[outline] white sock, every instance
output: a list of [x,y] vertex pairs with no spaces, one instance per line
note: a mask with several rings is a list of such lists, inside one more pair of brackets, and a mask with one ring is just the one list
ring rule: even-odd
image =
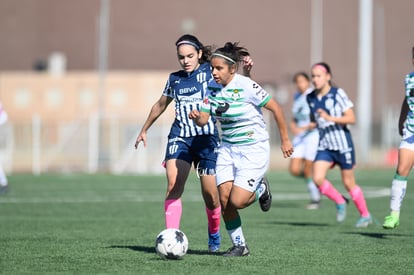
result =
[[404,181],[403,177],[397,175],[395,176],[400,178],[401,179],[394,178],[392,182],[391,194],[390,207],[391,211],[397,214],[400,212],[402,202],[406,192],[407,182],[406,178]]
[[320,201],[321,197],[320,192],[316,185],[312,180],[313,179],[308,179],[307,182],[307,187],[310,194],[311,200],[312,201]]
[[264,183],[260,183],[257,188],[256,191],[256,195],[257,193],[256,197],[259,198],[262,196],[266,189],[266,187]]
[[227,230],[230,237],[232,241],[233,245],[238,246],[244,246],[245,244],[245,239],[242,231],[242,227],[241,226],[231,230]]

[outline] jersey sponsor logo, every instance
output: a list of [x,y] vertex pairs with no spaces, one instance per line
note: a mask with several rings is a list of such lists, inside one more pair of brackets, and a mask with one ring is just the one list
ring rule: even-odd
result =
[[179,94],[182,95],[180,94],[194,93],[192,92],[197,91],[197,87],[194,86],[190,88],[183,88],[179,89]]
[[215,112],[216,112],[216,114],[220,116],[221,114],[226,112],[229,108],[230,107],[229,103],[225,102],[226,103],[220,103]]
[[253,83],[253,88],[255,89],[259,88],[259,85],[257,83]]

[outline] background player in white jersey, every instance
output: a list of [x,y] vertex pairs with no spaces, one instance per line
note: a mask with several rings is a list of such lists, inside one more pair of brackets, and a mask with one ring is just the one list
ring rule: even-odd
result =
[[220,121],[222,133],[222,142],[219,148],[217,163],[217,182],[225,225],[233,245],[223,256],[245,256],[250,254],[242,230],[240,216],[238,210],[248,206],[258,199],[264,212],[270,209],[271,197],[268,183],[263,178],[269,163],[269,137],[262,114],[261,107],[271,111],[275,120],[278,124],[282,146],[281,147],[284,157],[288,157],[293,153],[293,148],[289,139],[287,128],[281,108],[273,98],[255,82],[249,78],[237,74],[238,63],[248,54],[247,50],[236,43],[227,42],[225,46],[216,50],[212,55],[211,61],[214,81],[210,82],[208,87],[209,91],[200,112],[195,110],[190,113],[190,118],[194,119],[198,125],[205,125],[212,115]]
[[[4,171],[1,162],[0,165],[0,194],[2,194],[7,193],[8,189],[8,181],[6,175]],[[0,125],[2,125],[6,123],[8,119],[8,115],[6,111],[4,109],[1,103],[0,104]]]
[[[391,211],[390,215],[385,217],[383,225],[384,229],[391,229],[395,228],[399,225],[399,221],[401,205],[405,195],[407,186],[407,179],[414,164],[414,87],[414,71],[406,75],[405,80],[405,96],[401,108],[398,127],[402,140],[400,144],[398,155],[398,166],[392,182],[390,206]],[[412,49],[412,62],[414,66],[414,46]]]
[[344,221],[346,216],[346,200],[326,178],[327,172],[334,164],[339,165],[343,184],[354,202],[360,214],[360,219],[356,222],[356,227],[367,227],[373,220],[368,210],[362,190],[356,183],[353,168],[355,164],[355,152],[350,131],[347,125],[355,123],[355,116],[353,110],[353,104],[343,89],[331,86],[331,71],[328,64],[321,62],[312,66],[312,80],[315,90],[306,96],[311,110],[311,117],[319,131],[319,145],[313,168],[313,178],[321,193],[336,203],[337,211],[337,221],[340,222]]
[[[215,180],[217,155],[216,151],[219,141],[217,129],[214,120],[210,119],[204,127],[197,126],[192,120],[188,119],[189,112],[200,107],[208,81],[212,78],[209,60],[211,52],[210,48],[204,46],[195,36],[187,34],[180,37],[176,42],[177,56],[182,70],[170,74],[168,81],[160,98],[152,107],[148,117],[143,126],[136,140],[135,149],[142,141],[146,147],[147,139],[147,131],[156,120],[166,109],[171,102],[175,99],[175,109],[176,117],[172,125],[168,138],[165,160],[166,174],[168,183],[166,197],[164,204],[166,228],[179,228],[182,212],[182,206],[181,197],[184,191],[184,187],[193,162],[200,179],[202,193],[205,204],[208,221],[208,249],[212,252],[218,251],[220,246],[220,217],[221,209]],[[244,73],[248,74],[253,64],[249,56],[244,59]]]
[[293,79],[296,89],[294,97],[294,101],[292,107],[292,113],[293,117],[290,123],[290,129],[294,136],[293,141],[294,150],[295,150],[290,159],[289,170],[293,176],[302,177],[305,179],[311,200],[306,209],[319,209],[321,196],[319,191],[312,179],[312,167],[318,147],[319,137],[317,129],[310,129],[310,110],[305,96],[313,90],[308,74],[304,72],[299,72],[294,75]]

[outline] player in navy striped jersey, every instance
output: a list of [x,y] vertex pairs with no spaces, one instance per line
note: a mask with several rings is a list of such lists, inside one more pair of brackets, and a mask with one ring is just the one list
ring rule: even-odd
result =
[[[385,218],[383,225],[384,229],[395,229],[400,223],[399,219],[401,206],[406,192],[407,184],[407,179],[414,165],[414,71],[406,75],[405,80],[405,94],[401,109],[398,128],[402,138],[399,149],[398,165],[392,183],[390,204],[391,214]],[[412,63],[414,66],[414,46],[412,49]]]
[[350,131],[347,125],[355,123],[355,116],[353,110],[353,104],[343,89],[331,85],[331,71],[328,64],[321,62],[312,66],[312,81],[315,89],[306,97],[311,110],[311,119],[313,122],[309,128],[317,127],[319,131],[319,143],[318,150],[313,167],[313,179],[315,183],[319,188],[320,192],[336,203],[337,211],[337,222],[344,222],[346,215],[346,200],[333,186],[326,178],[327,171],[334,164],[339,165],[344,186],[349,193],[357,208],[360,214],[360,219],[356,222],[356,227],[366,227],[372,223],[372,218],[368,210],[362,190],[355,181],[353,168],[355,164],[355,152]]
[[212,116],[216,117],[220,122],[222,133],[222,142],[219,147],[217,163],[217,182],[226,228],[233,245],[223,256],[229,257],[246,256],[250,253],[243,233],[240,215],[238,210],[247,207],[258,200],[263,211],[268,211],[271,204],[271,196],[268,182],[263,178],[269,164],[269,137],[263,117],[262,108],[269,110],[277,123],[281,140],[281,147],[284,157],[289,157],[293,152],[293,148],[289,139],[283,113],[278,103],[263,89],[254,81],[237,73],[238,65],[244,56],[248,55],[247,50],[236,43],[227,42],[225,46],[216,50],[212,55],[213,80],[208,86],[209,90],[200,111],[196,110],[191,112],[190,117],[196,121],[198,125],[205,125]]
[[[219,142],[218,134],[214,120],[210,119],[206,125],[202,127],[197,126],[188,116],[191,111],[199,108],[202,102],[208,81],[212,78],[209,57],[211,52],[209,47],[205,47],[195,36],[186,34],[180,37],[176,42],[177,56],[182,70],[170,74],[163,92],[160,98],[152,107],[148,117],[143,126],[136,140],[135,149],[142,141],[146,147],[148,129],[165,110],[170,103],[175,99],[175,118],[168,136],[168,141],[165,158],[166,174],[168,182],[165,203],[164,202],[166,228],[179,228],[182,211],[181,197],[184,191],[184,187],[191,168],[192,163],[196,169],[200,179],[202,193],[206,207],[208,222],[208,245],[209,251],[214,252],[218,251],[220,246],[220,221],[221,209],[215,181],[215,174],[217,154],[216,150]],[[250,57],[246,57],[244,67],[245,74],[249,73],[253,64]]]

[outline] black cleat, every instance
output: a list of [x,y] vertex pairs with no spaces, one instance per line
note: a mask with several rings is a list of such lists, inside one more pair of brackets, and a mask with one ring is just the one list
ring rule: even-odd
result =
[[234,246],[227,251],[227,252],[222,255],[225,257],[236,257],[245,256],[249,256],[250,253],[248,248],[246,244],[245,246]]
[[263,177],[262,181],[260,182],[263,183],[265,185],[265,189],[264,193],[260,196],[259,201],[262,211],[266,212],[270,209],[272,201],[272,195],[271,195],[269,183],[266,177]]
[[347,205],[348,203],[349,205],[349,199],[343,195],[342,196],[345,201]]

